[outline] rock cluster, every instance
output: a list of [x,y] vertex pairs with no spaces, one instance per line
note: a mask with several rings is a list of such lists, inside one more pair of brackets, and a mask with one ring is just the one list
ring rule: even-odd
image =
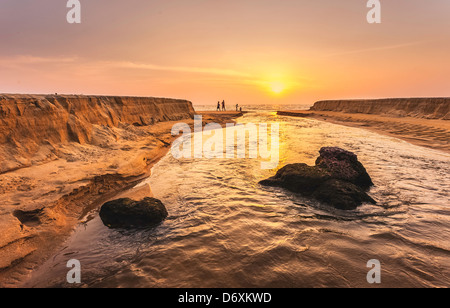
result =
[[365,168],[358,160],[355,154],[337,147],[325,147],[320,150],[320,156],[317,158],[315,166],[311,166],[301,163],[288,165],[279,170],[275,176],[260,182],[261,185],[278,187],[282,187],[305,196],[311,197],[340,209],[347,210],[352,210],[365,203],[377,203],[366,192],[373,184],[372,180]]

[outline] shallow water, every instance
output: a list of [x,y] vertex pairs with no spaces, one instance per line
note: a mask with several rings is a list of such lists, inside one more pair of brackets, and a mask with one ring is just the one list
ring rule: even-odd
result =
[[354,211],[339,211],[281,189],[260,186],[257,182],[274,174],[276,170],[261,170],[260,160],[244,159],[192,159],[176,160],[169,154],[154,167],[152,176],[148,180],[156,197],[163,201],[170,215],[168,219],[156,228],[136,231],[110,230],[103,225],[96,212],[91,213],[92,219],[79,227],[63,249],[34,274],[26,286],[51,287],[66,287],[67,260],[78,259],[82,265],[82,286],[93,287],[367,287],[367,261],[378,258],[382,265],[382,287],[450,287],[450,155],[360,129],[340,126],[308,119],[281,117],[269,112],[249,113],[237,121],[241,123],[280,123],[280,168],[288,163],[303,162],[313,165],[320,148],[324,146],[338,146],[356,153],[372,177],[375,184],[369,194],[378,201],[379,205],[365,205]]

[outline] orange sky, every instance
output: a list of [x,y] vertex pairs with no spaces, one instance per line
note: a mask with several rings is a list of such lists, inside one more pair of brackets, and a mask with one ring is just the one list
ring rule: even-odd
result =
[[366,20],[366,0],[318,0],[314,1],[290,0],[163,0],[94,1],[82,0],[82,24],[76,25],[66,23],[67,8],[65,0],[1,0],[0,5],[0,93],[64,93],[171,97],[189,99],[195,104],[213,104],[224,99],[231,104],[307,104],[324,99],[430,96],[450,96],[450,0],[419,1],[415,0],[382,1],[382,24],[370,25]]

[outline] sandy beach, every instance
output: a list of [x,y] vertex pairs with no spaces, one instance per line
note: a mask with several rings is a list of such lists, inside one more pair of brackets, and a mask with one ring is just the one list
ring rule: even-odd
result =
[[290,111],[279,111],[278,115],[310,118],[337,124],[367,129],[378,133],[398,138],[409,142],[413,144],[439,150],[450,153],[450,120],[416,118],[412,117],[394,117],[375,114],[348,113],[344,112],[322,111],[298,111],[292,110]]
[[[435,272],[437,267],[447,263],[446,240],[412,245],[395,237],[408,237],[408,233],[386,232],[385,226],[410,219],[409,210],[419,211],[414,220],[420,230],[433,216],[425,211],[443,211],[446,205],[441,196],[446,193],[435,189],[439,182],[446,190],[445,181],[448,155],[439,151],[430,151],[422,146],[448,152],[448,120],[325,111],[288,111],[276,113],[271,110],[250,113],[195,111],[189,102],[151,99],[66,97],[54,99],[50,97],[32,97],[31,103],[24,98],[12,97],[22,111],[3,102],[3,132],[15,121],[9,121],[13,116],[21,120],[15,134],[5,138],[2,150],[11,158],[2,168],[11,168],[0,174],[1,224],[3,231],[0,248],[0,286],[5,287],[66,286],[67,257],[83,261],[83,286],[90,287],[190,287],[193,282],[185,277],[194,277],[200,287],[248,286],[239,275],[244,272],[251,285],[267,287],[312,286],[360,286],[365,284],[364,262],[373,256],[361,251],[377,251],[390,271],[411,266],[399,263],[412,247],[431,249],[431,255],[437,263],[423,267],[423,273]],[[174,124],[181,122],[193,126],[195,115],[201,115],[204,123],[279,123],[283,129],[281,165],[314,159],[318,150],[325,145],[335,145],[355,151],[373,176],[375,187],[369,192],[378,205],[366,205],[349,213],[337,212],[310,199],[258,185],[259,181],[273,174],[274,170],[262,170],[257,160],[211,159],[177,160],[167,154],[175,138],[171,133]],[[155,197],[168,206],[169,218],[155,229],[120,231],[108,229],[99,218],[98,210],[105,202],[125,197],[140,200],[146,197]],[[384,277],[386,285],[444,285],[447,278],[438,276],[433,281],[420,273],[412,278],[395,274]],[[339,251],[331,257],[343,273],[359,268],[358,278],[350,282],[351,277],[329,276],[328,260],[323,258],[323,250],[330,252]],[[66,128],[64,114],[72,108],[78,109],[71,128]],[[28,117],[43,113],[47,116],[43,126],[29,124]],[[440,232],[440,228],[429,228],[423,237],[412,237],[413,243]],[[26,160],[21,160],[11,151],[17,144],[14,139],[29,147],[17,148]],[[145,111],[146,117],[136,116],[135,110],[149,107],[155,104],[154,110]],[[396,252],[401,252],[398,261],[392,251],[383,249],[387,240]],[[359,220],[369,213],[376,222],[366,224]],[[420,147],[387,138],[379,133],[409,141]],[[50,140],[35,148],[32,143],[40,139]],[[314,278],[322,275],[329,279],[324,284]],[[333,244],[335,240],[344,243],[343,250]],[[370,240],[372,236],[383,238],[382,242]],[[379,153],[387,153],[388,160],[379,157]],[[64,119],[61,126],[54,112]],[[364,244],[354,244],[369,235]],[[419,251],[420,258],[427,258],[428,254]],[[267,268],[259,277],[262,263]],[[45,126],[58,128],[47,132]],[[422,177],[414,176],[419,169]],[[36,110],[34,100],[40,101]]]
[[227,1],[101,1],[73,0],[23,1],[3,0],[0,7],[0,289],[57,288],[143,288],[154,299],[173,305],[267,304],[283,307],[298,300],[297,288],[450,288],[450,37],[450,1],[339,1]]

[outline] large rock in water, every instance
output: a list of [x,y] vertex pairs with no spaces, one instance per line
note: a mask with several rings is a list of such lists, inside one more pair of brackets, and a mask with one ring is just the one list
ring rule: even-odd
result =
[[377,203],[365,192],[373,184],[372,180],[364,167],[358,160],[356,155],[340,148],[332,147],[325,147],[320,150],[320,155],[316,161],[316,166],[309,166],[305,164],[294,164],[288,165],[280,169],[275,176],[260,182],[261,185],[269,186],[282,187],[294,192],[311,197],[340,209],[349,210],[355,209],[359,206],[366,202],[374,204]]
[[364,203],[370,203],[375,204],[376,202],[361,188],[349,182],[341,180],[335,179],[331,179],[322,184],[313,194],[314,198],[322,202],[333,205],[336,208],[344,210],[351,210],[355,209],[359,206]]
[[328,171],[332,178],[347,181],[363,188],[368,188],[374,185],[369,175],[363,165],[358,160],[357,156],[353,153],[337,147],[325,147],[320,150],[320,155],[316,161],[316,166]]
[[153,198],[149,198],[147,197],[140,201],[135,201],[128,198],[119,199],[108,202],[103,205],[100,211],[100,217],[105,225],[111,228],[123,228],[144,227],[153,226],[163,221],[168,215],[166,208],[160,200]]
[[325,182],[331,179],[331,175],[327,170],[320,168],[309,166],[303,163],[299,163],[297,164],[293,164],[287,165],[279,170],[274,177],[261,181],[260,184],[267,186],[283,187],[295,192],[301,193],[305,195],[312,195],[317,188]]

